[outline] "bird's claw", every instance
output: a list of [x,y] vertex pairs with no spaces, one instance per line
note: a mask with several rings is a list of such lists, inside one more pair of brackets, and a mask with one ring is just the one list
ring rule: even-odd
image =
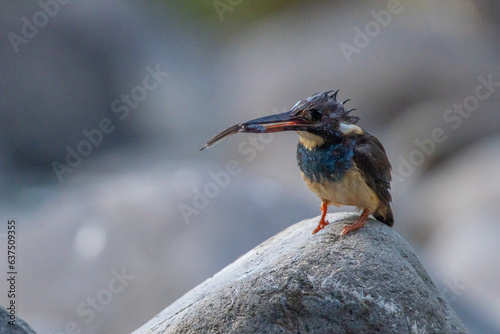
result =
[[359,228],[353,228],[353,225],[348,225],[350,226],[345,226],[342,231],[341,234],[341,235],[345,235]]
[[318,226],[314,229],[312,233],[313,235],[315,234],[329,224],[329,222],[327,220],[323,220],[319,222]]
[[354,224],[346,226],[343,229],[341,235],[345,235],[349,233],[359,229],[365,226],[368,218],[369,212],[366,208],[362,213],[358,220]]

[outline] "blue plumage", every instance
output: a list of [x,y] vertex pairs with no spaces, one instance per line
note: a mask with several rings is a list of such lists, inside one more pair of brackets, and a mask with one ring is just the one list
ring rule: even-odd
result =
[[317,182],[325,181],[329,180],[334,181],[339,181],[343,177],[344,173],[350,169],[353,165],[352,159],[354,151],[354,140],[331,144],[326,144],[309,149],[299,142],[297,152],[297,159],[299,167],[306,177],[312,181]]
[[283,113],[259,118],[231,126],[208,141],[202,150],[207,148],[235,133],[271,133],[285,131],[296,131],[300,138],[297,150],[297,161],[306,185],[322,200],[321,217],[317,227],[313,231],[314,235],[328,224],[326,216],[329,205],[352,205],[363,211],[355,224],[343,228],[342,235],[346,234],[361,228],[365,225],[370,214],[388,226],[393,226],[394,220],[391,205],[392,198],[390,192],[391,166],[383,146],[377,138],[356,125],[359,118],[348,114],[354,109],[348,110],[344,109],[344,105],[348,100],[339,103],[336,98],[338,90],[316,94],[295,104],[291,110]]

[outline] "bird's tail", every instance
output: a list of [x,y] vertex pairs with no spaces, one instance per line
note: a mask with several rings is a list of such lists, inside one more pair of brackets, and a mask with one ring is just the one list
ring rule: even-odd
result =
[[374,217],[381,222],[391,227],[394,225],[394,219],[392,209],[389,203],[388,205],[382,208],[378,208],[373,214]]

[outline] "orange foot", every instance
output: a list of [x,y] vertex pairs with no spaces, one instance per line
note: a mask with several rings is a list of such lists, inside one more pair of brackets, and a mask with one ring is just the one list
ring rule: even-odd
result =
[[330,223],[326,220],[321,219],[317,227],[313,230],[312,234],[314,235],[315,234],[329,224]]
[[321,208],[322,214],[320,221],[317,227],[313,230],[312,234],[314,235],[315,234],[329,224],[329,223],[325,218],[327,212],[328,202],[327,202],[323,200]]
[[364,209],[357,222],[351,225],[345,226],[342,231],[341,235],[345,235],[351,232],[361,228],[365,226],[369,215],[370,213],[368,209]]

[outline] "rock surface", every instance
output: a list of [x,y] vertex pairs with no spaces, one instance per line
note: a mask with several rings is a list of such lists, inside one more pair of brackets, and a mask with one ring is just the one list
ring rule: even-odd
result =
[[390,228],[377,221],[370,220],[365,228],[345,236],[340,235],[343,226],[356,220],[357,214],[339,213],[327,216],[332,223],[314,236],[311,232],[318,222],[318,218],[307,220],[292,226],[256,247],[176,301],[140,328],[133,334],[148,333],[377,333],[467,333],[459,319],[433,283],[411,248],[404,239]]
[[11,320],[9,316],[9,312],[7,310],[4,306],[0,305],[0,334],[37,334],[26,322],[19,318],[16,318],[14,325],[10,325],[9,322]]

